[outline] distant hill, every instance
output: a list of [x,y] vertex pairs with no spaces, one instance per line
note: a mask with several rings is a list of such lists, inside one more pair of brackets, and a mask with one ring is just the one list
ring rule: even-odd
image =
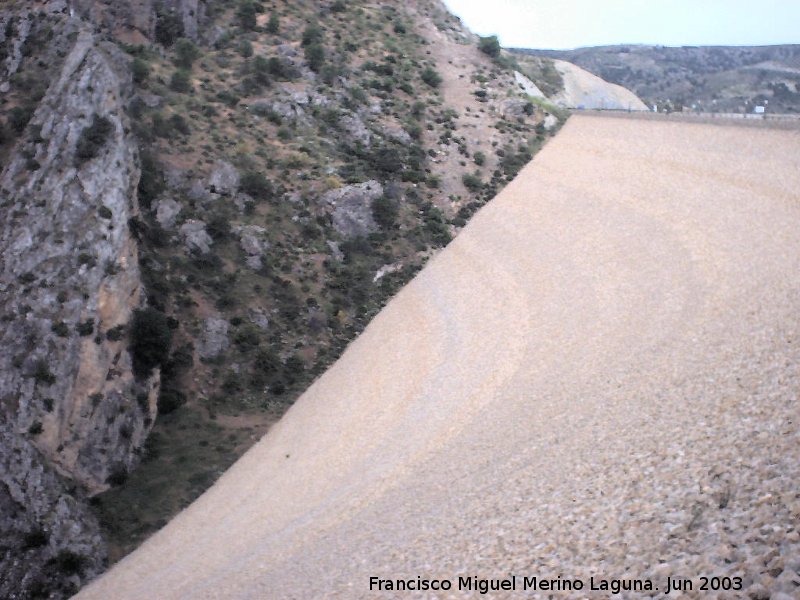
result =
[[638,45],[592,47],[565,51],[522,49],[513,50],[518,55],[534,55],[569,61],[612,83],[621,85],[633,91],[648,104],[696,107],[701,110],[728,112],[752,111],[755,105],[766,105],[770,112],[793,113],[800,112],[800,45],[786,45],[751,47],[673,47]]

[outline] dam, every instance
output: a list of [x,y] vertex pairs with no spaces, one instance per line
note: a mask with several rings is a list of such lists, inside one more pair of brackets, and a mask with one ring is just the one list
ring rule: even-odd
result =
[[[581,580],[586,586],[557,593],[562,598],[592,597],[589,581],[640,581],[636,597],[663,596],[671,577],[691,578],[695,591],[715,577],[735,596],[757,588],[788,595],[800,550],[800,402],[800,138],[797,131],[727,125],[579,115],[571,118],[559,135],[396,296],[330,370],[317,380],[276,426],[201,497],[143,545],[78,594],[80,599],[313,598],[398,597],[394,591],[370,589],[370,580],[514,579],[518,589],[494,592],[495,597],[532,597],[521,591],[524,578]],[[403,597],[466,597],[456,586],[447,591],[412,590]]]

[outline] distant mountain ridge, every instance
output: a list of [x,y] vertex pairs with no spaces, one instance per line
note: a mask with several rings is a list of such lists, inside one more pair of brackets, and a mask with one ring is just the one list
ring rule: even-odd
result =
[[565,50],[514,49],[516,55],[534,55],[569,61],[612,83],[621,85],[633,91],[649,105],[670,106],[675,109],[686,107],[709,111],[732,112],[752,112],[755,106],[766,106],[769,112],[793,113],[800,112],[800,45],[750,46],[735,47],[715,46],[691,46],[675,47],[644,45],[615,45]]

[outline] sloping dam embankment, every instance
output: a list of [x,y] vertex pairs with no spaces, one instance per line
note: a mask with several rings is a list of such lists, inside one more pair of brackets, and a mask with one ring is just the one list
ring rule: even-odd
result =
[[[437,597],[459,597],[458,576],[517,577],[517,591],[498,592],[495,597],[537,597],[538,592],[521,592],[522,577],[583,579],[585,589],[558,597],[593,597],[589,578],[638,578],[665,592],[668,577],[691,577],[697,591],[701,576],[740,577],[741,598],[754,591],[792,594],[800,553],[800,401],[800,137],[797,132],[577,115],[516,179],[386,307],[343,357],[303,395],[282,421],[203,496],[146,543],[78,596],[87,599],[139,599],[380,597],[369,577],[450,579],[454,588]],[[402,597],[433,595],[422,590]]]

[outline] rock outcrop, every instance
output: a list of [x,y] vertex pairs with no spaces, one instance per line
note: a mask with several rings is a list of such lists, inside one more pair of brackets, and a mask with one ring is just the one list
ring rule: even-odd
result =
[[0,567],[0,597],[26,597],[35,591],[64,595],[101,569],[106,558],[96,523],[79,498],[105,489],[123,478],[134,463],[154,419],[158,377],[134,378],[125,332],[132,313],[141,304],[141,285],[136,246],[127,224],[136,215],[137,151],[123,107],[131,91],[127,60],[114,45],[101,42],[79,20],[64,18],[62,22],[79,32],[61,67],[16,145],[0,178],[3,218],[0,228],[0,391],[0,522],[4,523]]
[[555,69],[560,73],[564,83],[564,90],[551,99],[557,104],[568,108],[612,110],[625,110],[644,111],[648,110],[647,106],[631,91],[621,86],[610,83],[569,62],[558,60],[554,60]]
[[383,186],[378,182],[373,180],[360,184],[344,186],[325,193],[322,197],[322,202],[331,209],[333,225],[337,232],[346,237],[352,237],[365,236],[372,232],[377,231],[378,227],[372,215],[372,202],[383,195]]

